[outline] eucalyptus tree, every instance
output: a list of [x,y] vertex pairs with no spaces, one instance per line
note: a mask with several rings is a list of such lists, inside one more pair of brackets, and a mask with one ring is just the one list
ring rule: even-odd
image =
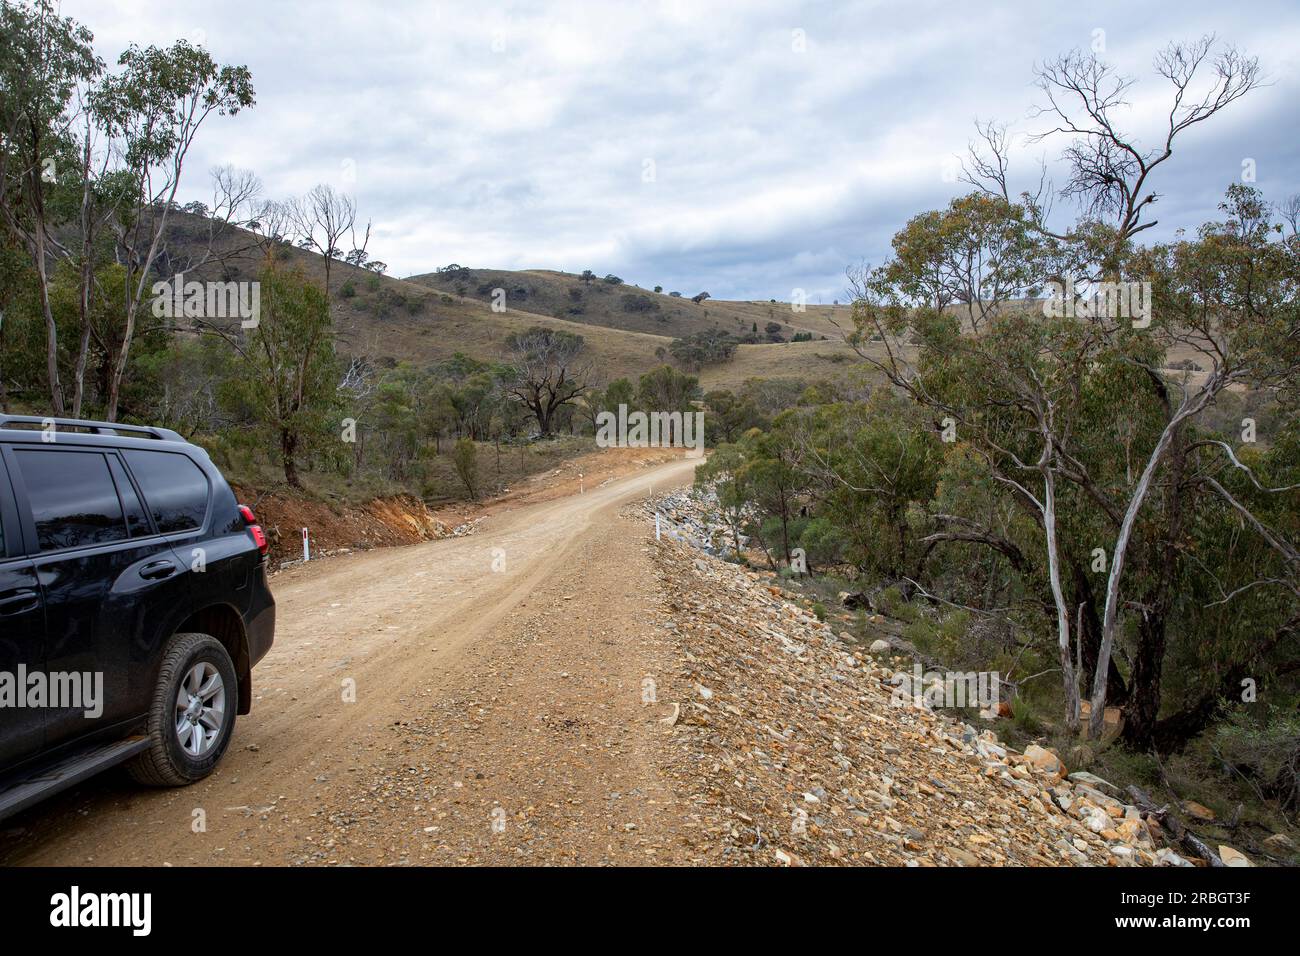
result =
[[189,151],[201,127],[211,115],[233,115],[256,102],[248,67],[218,64],[207,51],[182,39],[168,48],[131,46],[117,59],[118,70],[104,78],[92,95],[91,104],[120,164],[118,170],[126,182],[125,196],[112,221],[118,256],[127,271],[120,295],[123,327],[112,345],[113,359],[106,401],[106,417],[112,422],[118,414],[122,380],[127,369],[138,316],[163,244],[166,227],[176,200]]
[[225,382],[225,401],[248,408],[254,421],[273,436],[279,451],[285,480],[292,487],[302,487],[298,467],[305,453],[328,433],[333,413],[341,408],[346,397],[339,387],[339,363],[335,354],[333,332],[323,291],[297,271],[288,270],[269,262],[261,273],[261,319],[244,342],[230,340],[250,374]]
[[509,335],[505,342],[508,373],[504,386],[506,391],[532,414],[543,437],[551,436],[555,415],[562,407],[574,404],[588,389],[592,370],[583,336],[537,325],[525,331]]
[[104,66],[92,49],[93,34],[73,19],[60,16],[51,0],[38,0],[30,6],[0,1],[0,138],[0,213],[7,228],[25,249],[36,271],[40,306],[46,329],[46,367],[51,408],[57,414],[64,413],[65,401],[60,380],[58,332],[49,297],[50,261],[60,244],[53,234],[54,218],[49,201],[59,178],[61,164],[66,168],[73,164],[72,127],[81,111],[75,94],[100,75]]

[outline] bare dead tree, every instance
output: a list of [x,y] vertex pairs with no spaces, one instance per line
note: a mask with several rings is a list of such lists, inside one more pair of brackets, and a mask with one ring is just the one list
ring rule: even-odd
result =
[[323,256],[326,300],[330,301],[330,278],[334,261],[345,254],[341,241],[345,235],[351,237],[350,249],[364,251],[369,241],[370,223],[366,224],[362,241],[358,244],[356,240],[356,203],[354,198],[336,190],[329,184],[318,184],[304,196],[293,199],[286,206],[289,223],[295,232],[299,246],[314,251]]
[[1300,232],[1300,193],[1296,193],[1278,204],[1278,213],[1283,220],[1290,228],[1290,235],[1295,238]]
[[[1154,172],[1172,157],[1179,135],[1224,109],[1265,82],[1257,57],[1248,57],[1230,45],[1218,48],[1213,34],[1194,41],[1172,43],[1155,55],[1153,69],[1172,86],[1164,133],[1155,146],[1143,147],[1121,127],[1121,116],[1135,81],[1093,55],[1074,50],[1037,67],[1034,75],[1043,101],[1033,110],[1033,118],[1046,120],[1046,127],[1029,135],[1029,144],[1062,137],[1069,139],[1061,156],[1069,172],[1059,194],[1077,201],[1084,221],[1106,222],[1114,230],[1116,251],[1134,236],[1159,222],[1146,216],[1159,197],[1152,184]],[[962,177],[977,188],[1011,200],[1008,178],[1010,144],[1006,127],[993,123],[977,124],[977,143],[972,146]],[[1046,226],[1050,208],[1041,202],[1044,180],[1041,176],[1039,191],[1028,204],[1040,213],[1036,222],[1045,233],[1059,239],[1070,238],[1070,233],[1054,233]]]
[[258,204],[247,226],[248,230],[256,236],[255,243],[263,259],[274,255],[276,247],[286,247],[292,244],[293,225],[290,202],[266,200]]
[[213,167],[210,171],[212,198],[210,205],[191,204],[183,210],[202,215],[206,236],[200,245],[187,244],[184,258],[173,258],[169,249],[159,256],[166,258],[169,269],[176,272],[189,272],[211,264],[222,265],[245,256],[259,245],[259,237],[250,234],[251,226],[258,221],[262,205],[260,198],[262,187],[261,179],[253,171],[228,165]]

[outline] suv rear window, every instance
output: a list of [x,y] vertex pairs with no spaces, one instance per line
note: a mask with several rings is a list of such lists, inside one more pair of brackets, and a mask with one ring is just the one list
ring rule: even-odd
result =
[[158,532],[167,533],[196,529],[202,526],[208,508],[209,488],[207,477],[199,467],[185,455],[175,453],[133,450],[123,450],[123,454],[141,490],[148,510],[152,513]]
[[16,457],[26,486],[41,552],[126,540],[127,531],[117,491],[104,455],[92,452],[17,450]]

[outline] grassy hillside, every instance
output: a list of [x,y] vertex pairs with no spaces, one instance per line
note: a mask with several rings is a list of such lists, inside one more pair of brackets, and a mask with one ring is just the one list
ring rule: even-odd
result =
[[582,324],[679,338],[709,328],[740,335],[775,321],[782,326],[781,335],[787,339],[797,332],[811,332],[816,336],[837,334],[829,319],[834,314],[847,323],[851,311],[846,307],[810,305],[801,313],[792,312],[789,303],[705,299],[698,303],[684,295],[678,298],[667,291],[658,293],[625,283],[611,283],[600,277],[586,283],[578,274],[544,270],[513,271],[461,268],[412,276],[407,281],[488,305],[503,300],[506,308],[559,318]]
[[[461,352],[482,360],[502,359],[505,337],[536,324],[569,331],[586,338],[600,379],[633,378],[656,366],[674,338],[713,328],[739,336],[776,321],[787,339],[797,332],[812,333],[814,341],[740,345],[732,361],[705,367],[699,374],[705,388],[735,388],[749,378],[849,381],[861,374],[859,358],[842,342],[843,331],[852,327],[851,309],[844,305],[807,304],[803,312],[793,312],[788,302],[704,300],[700,303],[598,278],[586,284],[578,274],[543,270],[516,271],[471,269],[430,273],[403,279],[380,275],[336,261],[331,272],[333,311],[342,352],[364,356],[379,366],[404,362],[428,364]],[[198,217],[177,215],[168,246],[177,269],[208,239],[207,225]],[[276,252],[282,261],[319,280],[323,278],[324,260],[314,252],[282,247]],[[261,265],[261,251],[253,248],[226,260],[227,278],[254,279]],[[249,234],[235,230],[225,243],[227,249],[249,245]],[[504,312],[491,308],[495,289],[505,289]],[[1194,357],[1185,348],[1172,351],[1171,363]],[[215,265],[194,272],[217,274]],[[1192,370],[1193,383],[1205,373]],[[1024,308],[1038,308],[1037,303],[1019,303]]]
[[[706,387],[732,387],[751,377],[815,379],[846,375],[853,357],[829,318],[834,311],[847,326],[849,309],[809,305],[804,313],[792,313],[788,304],[705,300],[701,303],[598,279],[588,284],[575,274],[541,271],[466,270],[455,274],[436,273],[404,279],[378,275],[336,260],[331,267],[332,308],[342,352],[364,356],[377,365],[433,363],[460,352],[482,360],[500,360],[507,335],[537,325],[566,330],[585,337],[602,380],[638,376],[658,364],[673,338],[712,328],[740,334],[779,321],[785,338],[803,330],[828,339],[824,341],[741,346],[732,362],[706,368],[700,376]],[[262,251],[252,245],[250,234],[235,230],[222,242],[224,277],[237,280],[254,279],[262,266]],[[208,239],[208,227],[199,217],[178,214],[169,235],[169,255],[176,271],[184,268]],[[323,281],[324,259],[314,252],[282,246],[275,252],[281,264],[299,269],[312,278]],[[192,277],[216,278],[222,267],[212,263],[191,272]],[[493,289],[505,288],[505,311],[492,309]]]

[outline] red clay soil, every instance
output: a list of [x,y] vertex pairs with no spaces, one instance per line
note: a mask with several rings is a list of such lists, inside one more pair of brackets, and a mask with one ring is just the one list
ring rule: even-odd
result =
[[377,499],[361,504],[321,501],[293,494],[283,489],[260,494],[251,488],[235,486],[235,492],[240,501],[253,508],[270,541],[272,566],[302,558],[301,532],[308,527],[313,557],[351,550],[367,550],[378,547],[412,544],[447,536],[451,530],[436,519],[420,499],[407,495]]
[[518,483],[504,495],[476,502],[465,501],[430,510],[418,496],[402,495],[375,499],[362,504],[314,499],[282,489],[263,492],[244,486],[233,486],[239,500],[253,508],[270,541],[272,568],[302,560],[301,529],[308,528],[313,559],[339,553],[415,543],[450,536],[457,527],[471,523],[480,517],[512,510],[525,504],[578,494],[580,486],[588,492],[611,480],[683,455],[683,449],[621,448],[592,451]]

